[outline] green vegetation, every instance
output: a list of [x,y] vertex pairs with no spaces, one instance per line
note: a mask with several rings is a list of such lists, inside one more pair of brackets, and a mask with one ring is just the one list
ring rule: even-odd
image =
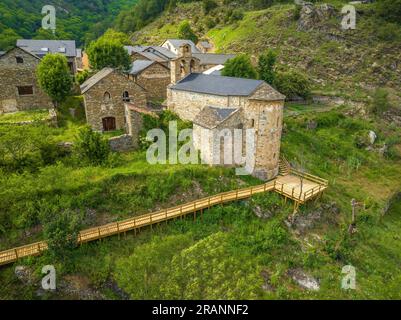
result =
[[49,111],[46,109],[37,109],[39,110],[21,111],[13,113],[9,113],[1,115],[0,119],[0,123],[3,124],[22,123],[20,122],[38,121],[45,120],[49,115]]
[[277,57],[275,53],[271,50],[270,50],[265,53],[264,53],[259,56],[258,67],[259,79],[263,80],[269,84],[273,85],[275,80],[276,75],[275,74],[275,65]]
[[128,43],[128,39],[125,35],[115,31],[109,30],[108,32],[97,40],[91,43],[87,49],[87,53],[92,67],[96,70],[100,70],[106,67],[119,68],[123,70],[128,70],[131,65],[131,61],[129,55],[127,51],[123,45]]
[[274,85],[276,89],[287,97],[287,99],[293,99],[299,97],[306,99],[311,95],[310,82],[305,75],[299,72],[291,71],[289,72],[282,72],[277,74],[274,81]]
[[102,35],[108,28],[112,26],[116,15],[135,4],[137,0],[121,0],[117,1],[107,0],[98,1],[90,0],[85,1],[75,0],[67,0],[57,1],[56,11],[57,23],[57,29],[55,35],[48,31],[41,29],[41,23],[43,16],[41,12],[44,3],[40,0],[2,0],[0,4],[0,50],[6,50],[15,45],[17,39],[23,38],[50,39],[73,39],[77,40],[79,46],[86,44]]
[[191,28],[189,21],[185,20],[186,21],[181,22],[178,28],[178,30],[177,35],[178,39],[186,39],[190,40],[196,44],[198,42],[198,38]]
[[73,82],[70,69],[69,69],[66,57],[60,54],[48,54],[41,60],[37,69],[37,75],[38,81],[40,86],[43,90],[53,101],[56,105],[62,101],[70,94],[73,84]]
[[110,154],[110,149],[108,141],[101,133],[95,132],[89,127],[86,127],[80,131],[76,143],[75,150],[77,153],[80,161],[89,165],[97,166],[100,165],[104,165],[108,161]]
[[239,55],[234,58],[230,59],[225,63],[225,67],[222,71],[222,76],[237,77],[251,79],[256,79],[257,77],[257,73],[253,66],[252,65],[250,58],[248,55]]

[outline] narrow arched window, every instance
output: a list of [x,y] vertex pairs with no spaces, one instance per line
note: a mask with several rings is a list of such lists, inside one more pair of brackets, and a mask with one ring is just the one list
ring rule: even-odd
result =
[[123,101],[126,102],[130,102],[130,98],[128,90],[127,92],[126,90],[123,94]]
[[255,126],[255,121],[253,118],[251,121],[251,128],[254,128]]
[[111,100],[111,96],[109,92],[105,92],[103,97],[103,101],[105,102],[109,102]]

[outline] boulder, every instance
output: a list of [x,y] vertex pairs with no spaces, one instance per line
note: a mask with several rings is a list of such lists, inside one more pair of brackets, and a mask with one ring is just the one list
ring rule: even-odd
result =
[[307,274],[301,269],[291,269],[288,271],[288,275],[301,287],[305,289],[313,291],[317,291],[320,290],[320,285],[318,281],[318,280]]
[[300,18],[298,22],[298,31],[309,31],[314,29],[318,29],[320,24],[325,21],[326,21],[332,17],[336,14],[335,10],[333,6],[329,4],[322,4],[319,6],[315,6],[309,2],[304,2],[301,9],[300,14]]
[[368,134],[369,139],[369,143],[372,145],[376,142],[377,136],[375,132],[371,130],[370,130]]
[[32,271],[29,267],[25,266],[17,266],[15,269],[15,274],[18,279],[25,284],[31,284],[33,280],[33,275]]

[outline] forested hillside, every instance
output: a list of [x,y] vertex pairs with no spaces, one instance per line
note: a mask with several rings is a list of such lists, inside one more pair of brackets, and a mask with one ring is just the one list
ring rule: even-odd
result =
[[[81,45],[100,36],[104,31],[114,23],[115,18],[121,10],[132,6],[138,0],[45,0],[2,0],[0,3],[0,50],[5,50],[15,44],[15,40],[19,38],[32,38],[47,39],[52,38],[75,39]],[[57,21],[56,22],[57,28],[55,36],[50,32],[41,29],[41,22],[43,17],[41,13],[43,5],[54,5],[56,8]]]

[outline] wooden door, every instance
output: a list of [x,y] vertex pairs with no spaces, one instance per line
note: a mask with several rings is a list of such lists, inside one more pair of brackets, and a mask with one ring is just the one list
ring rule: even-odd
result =
[[114,117],[107,117],[102,119],[103,125],[103,130],[106,131],[111,131],[116,130],[116,122]]

